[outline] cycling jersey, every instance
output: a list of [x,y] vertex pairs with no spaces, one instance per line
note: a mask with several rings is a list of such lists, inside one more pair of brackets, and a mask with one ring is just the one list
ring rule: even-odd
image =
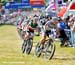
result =
[[26,24],[29,23],[29,19],[25,19],[21,16],[20,16],[17,21],[17,26],[20,30],[20,28],[23,29]]
[[18,29],[22,29],[22,21],[18,21],[17,26]]
[[45,30],[50,30],[56,27],[57,26],[53,24],[52,21],[48,21],[45,25]]
[[16,26],[17,24],[17,28],[22,29],[22,27],[23,17],[21,16],[20,15],[17,19]]
[[32,23],[31,21],[30,26],[33,28],[37,28],[38,24],[36,23]]

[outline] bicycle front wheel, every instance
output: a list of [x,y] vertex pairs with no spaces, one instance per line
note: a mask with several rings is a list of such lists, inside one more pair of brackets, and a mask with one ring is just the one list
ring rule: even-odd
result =
[[32,49],[33,44],[33,40],[32,39],[28,39],[30,40],[27,40],[26,52],[26,54],[30,54],[30,53]]
[[55,51],[55,46],[54,42],[47,42],[46,50],[44,56],[45,59],[49,59],[49,60],[53,58]]

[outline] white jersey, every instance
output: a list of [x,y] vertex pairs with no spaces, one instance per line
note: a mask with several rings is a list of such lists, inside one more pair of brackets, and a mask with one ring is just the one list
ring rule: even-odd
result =
[[45,30],[50,30],[56,27],[52,22],[53,21],[48,21],[45,25]]

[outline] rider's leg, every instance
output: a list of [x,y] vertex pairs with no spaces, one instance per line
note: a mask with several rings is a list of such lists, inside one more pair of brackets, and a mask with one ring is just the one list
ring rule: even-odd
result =
[[22,39],[22,29],[17,29],[18,33]]
[[32,38],[32,40],[34,36],[34,32],[31,32],[30,34],[30,38]]
[[45,44],[44,43],[46,39],[46,34],[44,33],[43,32],[42,37],[39,43],[41,44]]
[[29,33],[27,31],[26,34],[24,36],[24,40],[27,40],[29,37]]
[[29,36],[31,39],[33,44],[34,32],[30,32],[30,36]]
[[37,27],[38,37],[40,34],[40,27]]

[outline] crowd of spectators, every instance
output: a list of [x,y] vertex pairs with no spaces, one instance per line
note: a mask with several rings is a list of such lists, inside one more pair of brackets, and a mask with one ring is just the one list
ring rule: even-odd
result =
[[[3,5],[0,9],[0,24],[5,24],[5,23],[9,24],[13,24],[13,21],[16,16],[17,16],[17,12],[13,11],[14,10],[5,9]],[[13,20],[12,21],[12,19],[13,19]]]

